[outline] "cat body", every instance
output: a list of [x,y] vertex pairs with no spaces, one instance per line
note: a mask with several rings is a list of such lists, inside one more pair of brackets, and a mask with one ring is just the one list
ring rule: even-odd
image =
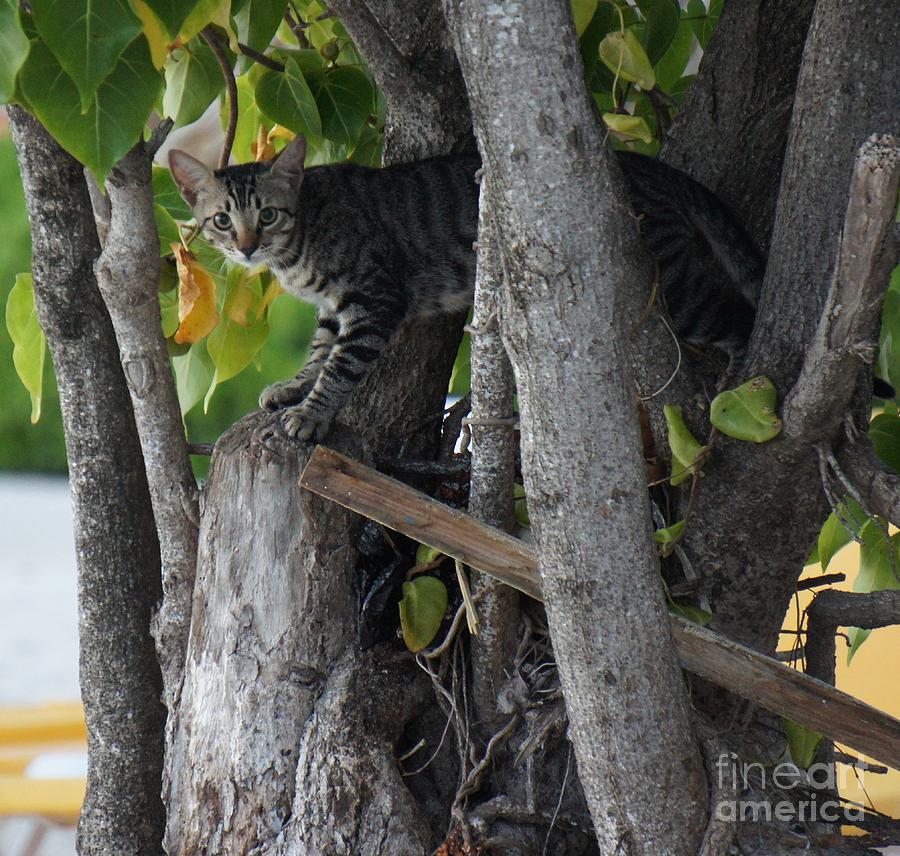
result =
[[[232,260],[247,265],[267,264],[288,292],[317,306],[318,326],[305,364],[296,378],[268,387],[260,398],[261,407],[282,411],[282,424],[288,434],[304,440],[322,440],[334,418],[400,326],[410,318],[462,310],[472,304],[479,194],[475,176],[479,163],[475,156],[453,155],[375,169],[348,163],[304,169],[305,141],[299,136],[271,163],[238,165],[214,172],[181,151],[170,152],[170,169],[208,241]],[[733,355],[743,348],[751,330],[765,263],[740,225],[714,195],[682,173],[641,155],[619,154],[645,244],[658,263],[661,289],[680,338],[690,343],[715,346]]]

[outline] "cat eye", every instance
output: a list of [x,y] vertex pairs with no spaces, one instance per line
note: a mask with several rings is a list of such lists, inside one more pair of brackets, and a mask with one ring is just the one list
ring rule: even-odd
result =
[[220,212],[214,215],[213,220],[214,225],[219,229],[223,230],[229,228],[231,224],[231,219],[227,213]]
[[276,220],[278,216],[278,213],[276,209],[271,207],[263,207],[259,213],[259,223],[265,226],[273,224]]

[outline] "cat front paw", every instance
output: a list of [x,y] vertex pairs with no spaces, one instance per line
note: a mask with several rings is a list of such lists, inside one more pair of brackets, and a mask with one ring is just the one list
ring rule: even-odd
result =
[[332,419],[331,414],[317,412],[302,403],[301,405],[288,408],[281,414],[281,424],[284,431],[287,435],[302,442],[315,443],[322,442],[330,430]]
[[259,397],[259,406],[263,409],[271,412],[300,405],[315,385],[315,378],[308,378],[298,377],[290,380],[273,384],[266,388]]

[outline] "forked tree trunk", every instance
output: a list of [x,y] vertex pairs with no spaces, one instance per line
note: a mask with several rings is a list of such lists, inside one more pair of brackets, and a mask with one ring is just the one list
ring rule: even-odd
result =
[[[190,653],[169,763],[173,772],[166,848],[171,856],[197,853],[359,853],[378,840],[385,849],[369,852],[424,853],[430,834],[391,761],[393,743],[419,697],[407,671],[415,666],[379,662],[377,657],[360,654],[354,643],[357,602],[353,575],[357,554],[347,535],[353,531],[352,514],[299,488],[298,479],[310,451],[289,442],[270,441],[268,448],[250,440],[259,416],[241,421],[218,443],[205,494]],[[360,446],[348,437],[331,440],[359,458]]]

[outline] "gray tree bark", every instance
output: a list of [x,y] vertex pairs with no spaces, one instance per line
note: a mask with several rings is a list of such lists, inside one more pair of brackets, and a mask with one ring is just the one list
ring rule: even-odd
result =
[[[860,143],[873,133],[896,130],[900,117],[891,81],[897,67],[898,20],[875,2],[836,3],[818,2],[803,53],[767,273],[755,333],[739,381],[762,373],[773,379],[782,403],[790,395],[825,302],[847,200],[853,159]],[[773,651],[794,584],[828,507],[822,488],[817,457],[811,443],[814,437],[785,436],[760,446],[720,440],[707,464],[684,544],[696,567],[702,570],[702,586],[713,608],[713,627],[728,636],[766,651]],[[741,140],[748,153],[734,160],[737,178],[725,181],[726,165],[718,166],[720,181],[710,180],[712,187],[746,180],[747,196],[757,192],[755,174],[761,176],[760,194],[772,187],[764,161],[778,149],[775,143],[749,145],[736,115],[719,132]],[[858,422],[869,403],[864,384],[855,398],[853,420]],[[803,6],[788,31],[802,33]],[[696,140],[705,128],[703,110],[698,127],[685,136]],[[738,28],[731,33],[747,42],[753,30]],[[739,56],[739,50],[712,52],[713,56]],[[839,445],[841,431],[832,431],[828,440]],[[750,212],[737,195],[731,201]],[[847,39],[851,19],[856,37]],[[731,100],[743,103],[750,96],[736,96]],[[782,76],[782,87],[789,87],[789,76]],[[767,233],[762,219],[757,234]],[[867,45],[862,54],[856,53],[858,44]],[[691,123],[686,104],[684,122]],[[723,28],[713,39],[728,35]]]
[[[689,854],[696,852],[705,822],[706,782],[690,729],[684,688],[671,643],[650,533],[650,516],[625,347],[629,328],[640,316],[649,278],[642,277],[635,227],[617,200],[625,196],[612,171],[586,90],[568,3],[485,3],[474,0],[446,0],[445,9],[466,80],[475,128],[496,207],[491,211],[502,255],[501,331],[515,370],[521,406],[523,466],[550,627],[567,706],[579,775],[592,815],[601,852]],[[663,812],[658,807],[676,786],[682,797]]]
[[101,254],[95,267],[98,283],[114,327],[140,439],[161,549],[163,601],[154,619],[154,633],[163,675],[167,708],[173,709],[180,689],[190,621],[190,606],[197,560],[198,491],[188,455],[184,426],[159,313],[159,242],[154,218],[151,167],[152,153],[142,140],[115,166],[106,183],[106,197],[94,195],[95,213],[108,213]]
[[151,613],[161,597],[159,548],[138,436],[113,330],[92,271],[100,249],[81,166],[52,139],[36,120],[19,107],[9,107],[9,117],[24,185],[32,232],[35,303],[49,345],[60,393],[73,505],[79,584],[80,683],[87,721],[89,761],[86,795],[81,814],[77,847],[81,856],[149,856],[162,853],[163,807],[160,799],[164,714],[160,698],[162,683],[149,630]]

